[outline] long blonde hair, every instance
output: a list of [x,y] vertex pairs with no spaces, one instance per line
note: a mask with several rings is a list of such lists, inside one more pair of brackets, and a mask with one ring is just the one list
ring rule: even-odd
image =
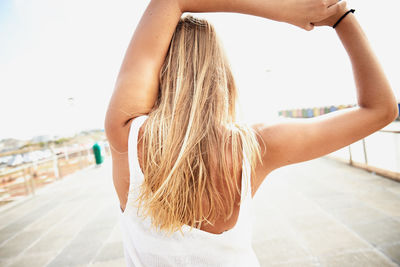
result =
[[[139,211],[143,217],[150,216],[154,228],[170,233],[180,230],[184,224],[198,228],[205,222],[212,224],[221,216],[227,220],[232,216],[236,201],[234,189],[240,193],[235,177],[239,175],[242,167],[243,151],[252,164],[252,172],[256,161],[260,156],[259,148],[254,132],[248,127],[235,123],[235,114],[237,91],[231,71],[212,25],[205,20],[196,19],[190,15],[180,19],[172,38],[169,49],[160,73],[160,82],[158,98],[144,126],[142,139],[143,149],[142,161],[144,180],[137,200]],[[218,179],[211,179],[211,165],[218,174]],[[232,151],[232,157],[227,156],[226,151]],[[223,188],[224,195],[220,192],[219,188]]]

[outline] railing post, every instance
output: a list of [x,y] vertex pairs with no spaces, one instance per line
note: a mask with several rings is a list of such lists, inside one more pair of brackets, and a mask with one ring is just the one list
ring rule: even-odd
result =
[[352,165],[353,163],[352,158],[351,147],[349,144],[348,148],[349,152],[349,164]]
[[60,178],[59,171],[58,162],[58,158],[56,154],[54,152],[53,154],[53,165],[54,175],[56,180]]
[[59,174],[59,178],[62,178],[63,176],[63,172],[61,168],[61,160],[60,162],[59,157],[57,157],[57,166]]
[[79,157],[79,163],[80,169],[83,169],[84,168],[84,164],[83,159],[84,158],[82,145],[80,146]]
[[104,147],[106,154],[108,157],[111,156],[110,147],[108,143],[106,144],[108,145],[104,145]]
[[31,190],[29,184],[28,185],[29,174],[27,173],[30,173],[26,170],[29,168],[24,168],[23,171],[24,184],[27,197],[29,195]]
[[364,156],[365,164],[368,165],[368,161],[366,147],[366,143],[364,137],[362,140],[363,148]]
[[64,147],[65,160],[68,162],[69,158],[68,154],[68,150],[67,147]]
[[32,191],[32,194],[35,195],[35,179],[37,176],[37,162],[35,161],[31,168],[31,172],[29,176],[30,176],[30,183]]
[[87,157],[89,165],[91,164],[92,155],[91,154],[91,148],[87,149]]

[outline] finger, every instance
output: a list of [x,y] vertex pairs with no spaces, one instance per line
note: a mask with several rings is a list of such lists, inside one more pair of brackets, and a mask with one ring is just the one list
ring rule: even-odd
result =
[[314,29],[314,24],[312,23],[307,23],[307,25],[303,28],[307,31],[310,31]]
[[327,6],[329,7],[339,3],[341,0],[327,0],[326,3]]
[[335,4],[330,6],[329,8],[328,6],[327,13],[327,17],[329,17],[336,14],[338,11],[345,7],[347,3],[345,2],[347,1],[340,1]]

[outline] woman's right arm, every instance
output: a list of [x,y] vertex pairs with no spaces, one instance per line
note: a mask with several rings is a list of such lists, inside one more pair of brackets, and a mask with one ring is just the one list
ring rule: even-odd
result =
[[[349,13],[336,28],[336,32],[348,54],[351,62],[356,86],[358,107],[337,111],[324,115],[309,119],[272,125],[255,125],[254,129],[260,134],[260,142],[266,145],[263,151],[263,162],[257,166],[254,188],[256,191],[268,173],[275,169],[287,165],[317,158],[349,145],[377,131],[392,122],[399,114],[396,99],[389,83],[359,23],[353,14]],[[344,9],[335,16],[319,24],[330,26],[347,10]],[[333,74],[332,79],[340,78]]]
[[232,12],[252,15],[266,18],[291,24],[307,30],[312,30],[314,26],[313,22],[317,22],[327,18],[337,13],[341,6],[346,4],[337,0],[200,0],[178,0],[180,7],[183,12]]

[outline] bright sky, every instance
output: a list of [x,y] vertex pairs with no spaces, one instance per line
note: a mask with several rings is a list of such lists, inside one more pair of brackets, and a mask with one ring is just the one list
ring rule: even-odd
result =
[[[124,53],[136,25],[148,1],[121,0],[117,1],[89,0],[0,0],[0,138],[29,138],[36,135],[49,134],[67,134],[86,129],[102,128],[106,109]],[[349,62],[344,51],[332,29],[322,28],[307,32],[293,26],[250,16],[218,13],[214,14],[197,14],[208,19],[214,24],[227,52],[240,90],[243,118],[250,122],[267,121],[275,116],[278,109],[356,103],[356,95]],[[400,25],[399,4],[395,1],[376,1],[348,0],[349,6],[356,9],[356,15],[363,26],[386,72],[398,98],[400,85],[400,39],[397,33]]]

